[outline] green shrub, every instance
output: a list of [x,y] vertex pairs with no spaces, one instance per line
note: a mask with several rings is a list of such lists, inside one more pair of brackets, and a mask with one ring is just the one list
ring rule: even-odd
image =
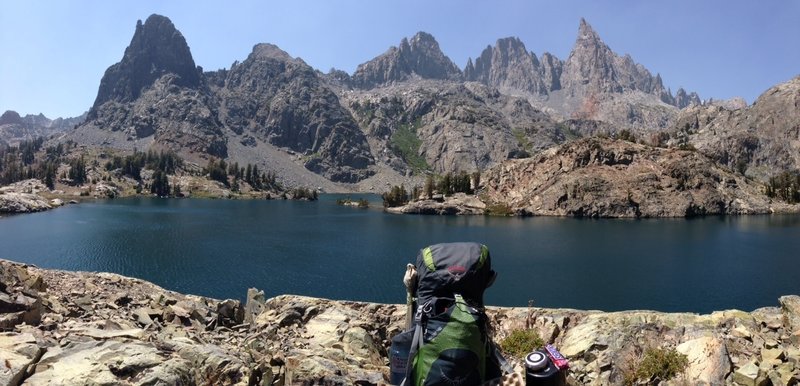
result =
[[501,203],[488,203],[486,209],[486,215],[495,216],[510,216],[515,215],[513,211],[507,204]]
[[636,136],[631,131],[627,129],[624,129],[620,131],[618,135],[618,139],[630,142],[636,143]]
[[633,365],[633,368],[625,374],[624,384],[628,385],[647,384],[651,384],[654,380],[667,381],[684,372],[688,365],[688,360],[687,356],[678,352],[674,349],[654,348],[647,348],[641,359]]
[[518,358],[523,358],[526,354],[543,347],[545,343],[536,331],[527,329],[516,329],[511,331],[509,335],[499,343],[502,351]]
[[517,141],[518,147],[528,153],[532,153],[533,149],[532,144],[528,138],[525,130],[518,128],[514,128],[516,129],[512,129],[512,133]]

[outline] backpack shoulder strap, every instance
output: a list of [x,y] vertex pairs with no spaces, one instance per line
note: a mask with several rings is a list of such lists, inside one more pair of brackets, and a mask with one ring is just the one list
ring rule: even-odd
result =
[[408,358],[408,363],[406,367],[406,374],[400,386],[412,386],[413,384],[412,376],[413,364],[414,359],[419,349],[423,344],[423,332],[426,316],[424,310],[424,305],[419,305],[414,317],[414,332]]

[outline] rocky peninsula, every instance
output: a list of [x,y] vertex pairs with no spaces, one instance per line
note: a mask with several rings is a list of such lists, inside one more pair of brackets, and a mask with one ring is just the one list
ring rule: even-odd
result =
[[[245,305],[238,300],[220,300],[169,291],[143,280],[107,273],[72,272],[43,269],[0,259],[0,357],[5,360],[0,372],[0,385],[177,385],[279,385],[302,384],[368,385],[385,384],[388,379],[388,351],[390,338],[402,329],[405,305],[338,301],[287,295],[267,299],[261,291],[249,289]],[[554,342],[571,362],[569,381],[572,385],[624,384],[647,348],[666,348],[685,355],[689,364],[677,378],[661,384],[714,384],[781,385],[796,384],[800,378],[800,296],[783,296],[779,305],[748,312],[734,310],[720,311],[705,315],[646,311],[605,312],[562,309],[489,307],[488,312],[497,342],[516,329],[534,330],[546,342]],[[521,370],[518,357],[510,360]]]
[[656,147],[624,140],[599,137],[592,137],[576,140],[547,150],[532,158],[505,161],[483,173],[475,196],[459,193],[446,197],[439,194],[429,198],[413,200],[406,205],[386,209],[392,213],[427,214],[498,214],[502,215],[625,218],[691,217],[707,215],[724,215],[796,213],[800,207],[770,198],[766,193],[766,185],[719,165],[696,150]]
[[59,204],[63,204],[63,201],[58,201],[52,202],[39,194],[47,190],[40,181],[32,179],[18,182],[4,187],[0,187],[0,214],[9,213],[25,213],[36,212],[50,209]]

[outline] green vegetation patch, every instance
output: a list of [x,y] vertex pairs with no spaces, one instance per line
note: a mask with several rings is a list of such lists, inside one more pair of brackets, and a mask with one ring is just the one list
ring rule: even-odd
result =
[[511,331],[509,335],[500,342],[500,346],[503,351],[504,352],[518,358],[523,358],[529,353],[535,350],[542,348],[545,344],[544,340],[540,337],[536,331],[528,329],[516,329]]
[[417,135],[416,131],[418,124],[413,125],[403,124],[398,127],[392,135],[390,139],[391,147],[394,153],[401,157],[412,169],[415,174],[431,169],[424,157],[418,154],[422,142]]
[[507,204],[501,203],[487,203],[485,214],[492,216],[513,216],[514,212]]
[[399,186],[393,186],[389,191],[382,194],[383,201],[383,205],[385,208],[396,207],[402,206],[406,204],[410,201],[411,197],[402,184]]
[[520,148],[529,154],[532,153],[533,148],[532,144],[528,138],[525,130],[516,128],[511,131],[517,141]]
[[656,348],[647,348],[641,359],[633,365],[633,369],[625,374],[624,384],[628,385],[645,384],[649,384],[656,380],[663,382],[667,381],[684,372],[688,365],[688,360],[687,356],[678,352],[674,349]]

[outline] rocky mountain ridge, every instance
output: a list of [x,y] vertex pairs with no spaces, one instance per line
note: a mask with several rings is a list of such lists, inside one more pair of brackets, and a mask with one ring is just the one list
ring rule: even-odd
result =
[[153,14],[144,23],[137,21],[135,31],[121,61],[109,67],[102,78],[95,102],[88,114],[87,120],[67,137],[78,142],[98,146],[110,146],[129,150],[156,147],[186,152],[201,153],[223,158],[228,156],[224,128],[219,119],[216,102],[202,76],[202,68],[196,67],[185,39],[168,18]]
[[[89,146],[134,149],[171,149],[198,163],[212,156],[237,162],[258,164],[263,171],[277,169],[281,181],[300,181],[332,191],[348,191],[381,186],[390,181],[409,182],[423,174],[483,170],[509,159],[529,157],[553,146],[582,136],[605,135],[615,137],[625,129],[644,139],[675,129],[679,106],[696,106],[700,97],[681,89],[673,96],[662,80],[629,57],[615,54],[585,20],[581,20],[574,49],[565,61],[546,53],[537,58],[518,38],[502,38],[462,71],[442,52],[434,37],[422,31],[360,67],[352,75],[339,71],[323,74],[271,44],[258,44],[244,61],[235,63],[228,69],[206,72],[195,65],[186,41],[166,17],[154,15],[139,24],[122,60],[107,70],[87,121],[64,137]],[[727,152],[727,142],[717,142],[705,154]],[[728,166],[722,156],[711,156]]]
[[430,79],[458,81],[462,79],[461,71],[441,50],[438,43],[432,35],[424,32],[419,32],[410,39],[403,38],[398,47],[392,47],[385,53],[369,61],[358,66],[351,78],[351,83],[356,87],[367,89],[413,79],[415,77]]
[[334,181],[351,183],[360,181],[373,173],[368,167],[373,164],[366,140],[351,117],[343,110],[335,95],[322,84],[317,74],[301,60],[292,58],[275,46],[263,44],[255,46],[253,52],[244,62],[235,64],[231,69],[207,73],[195,65],[186,41],[168,18],[153,14],[143,23],[137,22],[135,33],[121,61],[109,67],[101,82],[97,98],[84,124],[65,137],[84,144],[126,149],[165,148],[176,151],[193,160],[210,157],[227,158],[245,163],[261,163],[263,170],[267,169],[265,159],[253,161],[239,154],[228,154],[229,142],[236,141],[247,147],[255,147],[260,141],[300,153],[307,157],[303,163],[307,169]]
[[[653,75],[643,66],[635,62],[630,55],[619,56],[606,45],[595,30],[585,20],[581,19],[575,44],[568,58],[562,61],[548,52],[543,53],[541,59],[526,49],[520,38],[512,37],[498,39],[495,45],[486,47],[473,63],[471,57],[462,72],[441,50],[434,37],[427,33],[420,32],[410,39],[404,38],[398,47],[392,47],[385,53],[359,66],[349,80],[351,86],[367,89],[389,85],[418,78],[426,79],[460,81],[477,81],[504,91],[521,92],[533,95],[546,96],[552,92],[562,90],[571,96],[580,95],[620,93],[628,91],[639,91],[656,97],[665,103],[680,108],[701,102],[697,93],[688,93],[681,88],[675,96],[665,87],[659,74]],[[338,71],[336,76],[343,77]]]
[[765,193],[765,186],[721,166],[697,151],[659,148],[622,140],[587,138],[573,141],[551,148],[531,158],[504,161],[481,174],[479,182],[475,181],[475,195],[460,193],[446,196],[436,191],[430,196],[413,197],[409,203],[400,206],[387,208],[387,212],[406,214],[556,216],[587,218],[636,218],[691,217],[710,215],[725,215],[791,213],[800,212],[800,206],[772,200]]
[[[165,384],[287,385],[294,384],[384,384],[389,380],[388,353],[391,337],[403,330],[406,306],[283,296],[267,299],[261,291],[249,289],[245,305],[237,300],[220,300],[169,291],[143,280],[107,273],[71,272],[43,269],[0,259],[0,324],[5,332],[0,333],[0,357],[5,358],[0,384],[9,385],[87,384],[91,383],[140,385]],[[570,361],[569,384],[599,385],[622,384],[633,377],[645,348],[672,350],[687,357],[687,368],[668,384],[695,383],[718,384],[792,384],[800,381],[800,296],[781,296],[779,307],[766,307],[750,312],[731,310],[704,315],[647,311],[607,312],[536,308],[486,308],[496,341],[501,341],[515,330],[532,330],[546,342],[555,344]],[[506,354],[517,372],[505,381],[523,381],[521,358]]]
[[[546,51],[540,58],[526,49],[520,38],[511,37],[499,39],[494,46],[489,46],[473,61],[469,59],[462,73],[442,52],[433,37],[421,31],[410,40],[403,39],[399,47],[393,47],[385,53],[361,65],[351,77],[338,71],[334,76],[342,85],[366,89],[389,86],[419,78],[458,81],[477,81],[511,95],[527,95],[538,109],[546,108],[565,118],[576,116],[587,119],[601,119],[613,124],[633,127],[644,124],[649,127],[664,128],[677,110],[701,102],[697,94],[680,88],[675,95],[665,87],[659,74],[653,75],[643,66],[635,62],[630,55],[619,56],[604,43],[598,34],[585,20],[581,19],[575,44],[568,58],[562,61]],[[659,109],[663,110],[658,118],[644,119],[640,116]]]
[[363,91],[343,93],[341,98],[369,139],[376,159],[393,167],[397,172],[407,175],[427,172],[442,173],[455,170],[464,171],[483,170],[507,159],[524,157],[565,140],[566,132],[545,113],[535,108],[524,98],[506,96],[494,89],[475,82],[459,83],[426,80]]
[[[214,93],[220,101],[220,116],[225,125],[237,135],[251,136],[274,145],[305,154],[310,157],[305,163],[306,168],[334,181],[353,183],[364,179],[373,173],[368,167],[374,163],[365,136],[347,110],[342,107],[336,94],[327,87],[313,69],[300,59],[292,57],[272,44],[257,44],[246,60],[233,66],[225,72],[223,81],[212,87]],[[214,74],[219,77],[224,74]]]
[[14,146],[18,145],[22,141],[35,139],[39,137],[48,137],[64,132],[73,128],[84,121],[86,117],[86,112],[79,117],[50,119],[40,113],[36,115],[28,114],[23,117],[13,110],[6,110],[0,117],[0,145],[4,144]]
[[488,46],[476,59],[474,65],[470,57],[464,70],[464,78],[469,81],[476,81],[505,90],[525,91],[537,95],[546,95],[551,91],[561,89],[560,78],[563,67],[563,63],[548,52],[543,54],[541,60],[532,52],[527,51],[524,44],[517,37],[507,37],[509,38],[498,39],[494,47]]
[[696,106],[682,111],[674,126],[674,130],[685,140],[718,163],[760,180],[765,181],[784,171],[795,172],[800,171],[800,77],[796,77],[788,81],[777,85],[764,92],[751,106],[710,104],[706,106]]

